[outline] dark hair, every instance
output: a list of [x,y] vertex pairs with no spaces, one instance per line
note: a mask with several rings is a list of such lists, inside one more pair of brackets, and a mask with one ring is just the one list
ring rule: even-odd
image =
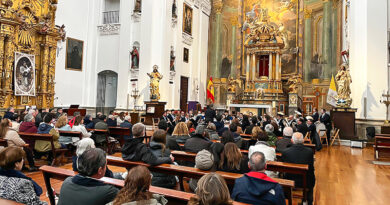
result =
[[235,123],[231,123],[229,126],[229,130],[232,132],[236,132],[237,130],[237,125]]
[[247,115],[244,115],[243,117],[242,124],[249,124],[249,119]]
[[224,165],[230,169],[240,170],[240,166],[242,157],[242,155],[239,149],[235,143],[234,142],[230,142],[225,144],[223,152],[220,154],[221,158],[220,156],[219,168],[222,169],[223,169]]
[[1,119],[0,128],[0,138],[4,138],[9,129],[9,123],[10,123],[9,119],[5,118],[2,121]]
[[253,116],[251,119],[251,121],[253,125],[257,125],[258,121],[256,116]]
[[25,157],[25,153],[23,149],[19,147],[5,147],[0,153],[0,167],[5,170],[11,170],[15,169],[15,163],[17,162],[21,162],[24,157]]
[[78,115],[75,119],[74,125],[76,126],[80,125],[80,124],[83,119],[84,118],[80,115]]
[[158,129],[162,129],[162,130],[166,131],[168,127],[168,123],[164,120],[161,120],[158,124]]
[[15,113],[11,116],[10,120],[13,121],[17,121],[17,120],[19,116],[19,114]]
[[97,118],[99,118],[99,120],[103,121],[108,117],[105,115],[101,115]]
[[98,173],[99,168],[106,166],[106,155],[104,151],[102,149],[98,148],[91,148],[93,149],[86,150],[83,154],[78,157],[78,170],[81,175],[90,177]]
[[264,141],[265,142],[269,140],[269,136],[264,132],[259,132],[257,136],[257,140],[260,141]]
[[234,142],[234,137],[232,132],[228,130],[227,130],[223,132],[221,140],[221,143],[224,144],[231,142]]
[[153,135],[151,139],[153,141],[160,144],[162,147],[162,153],[166,152],[165,151],[166,139],[166,131],[161,129],[157,129],[159,130],[154,131]]
[[300,118],[297,120],[303,123],[305,122],[303,118]]
[[265,170],[266,166],[266,163],[264,154],[261,152],[254,152],[250,157],[249,162],[251,170],[252,171],[261,171]]
[[222,117],[219,113],[216,117],[216,119],[219,123],[222,119]]
[[52,113],[47,113],[44,117],[43,119],[44,123],[49,123],[53,120],[54,116],[54,114]]

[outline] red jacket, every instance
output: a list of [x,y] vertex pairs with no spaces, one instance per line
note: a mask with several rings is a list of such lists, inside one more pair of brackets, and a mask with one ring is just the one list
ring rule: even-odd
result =
[[37,126],[36,128],[35,123],[31,122],[23,122],[20,124],[19,131],[20,132],[33,133],[37,133]]

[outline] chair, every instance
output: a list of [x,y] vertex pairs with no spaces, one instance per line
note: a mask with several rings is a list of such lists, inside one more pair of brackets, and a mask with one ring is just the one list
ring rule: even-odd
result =
[[304,141],[310,141],[310,143],[312,143],[311,138],[310,140],[311,132],[310,130],[309,132],[307,132],[304,138]]
[[334,134],[335,135],[331,136],[331,142],[330,146],[332,146],[336,139],[338,140],[338,144],[341,145],[339,134],[340,129],[336,128],[334,128]]
[[157,128],[160,121],[160,119],[158,118],[154,118],[152,119],[153,123],[153,129],[156,129]]
[[329,146],[329,142],[328,141],[326,131],[328,130],[324,129],[320,129],[318,132],[318,134],[320,137],[321,144],[324,138],[328,147]]

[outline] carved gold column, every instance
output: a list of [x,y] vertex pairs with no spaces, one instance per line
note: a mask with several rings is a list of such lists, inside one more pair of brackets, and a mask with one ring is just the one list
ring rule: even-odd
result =
[[3,87],[3,92],[5,92],[6,96],[4,107],[14,106],[14,98],[12,95],[12,84],[13,72],[12,74],[13,69],[12,67],[14,60],[14,50],[15,52],[14,39],[15,39],[14,35],[8,35],[5,41],[5,52],[4,57],[5,57],[3,66],[5,76],[2,77],[5,78],[5,79]]
[[49,62],[50,60],[49,69],[49,75],[48,82],[49,90],[48,88],[49,96],[47,102],[50,108],[54,106],[53,100],[54,102],[55,84],[55,73],[56,55],[56,46],[55,48],[54,46],[50,48],[50,53]]
[[47,108],[48,106],[46,97],[48,93],[47,85],[48,83],[49,62],[49,47],[46,43],[44,46],[43,44],[43,53],[42,60],[41,64],[42,64],[41,83],[41,87],[42,99],[42,105],[41,103],[42,108]]
[[[0,34],[0,91],[2,91],[2,84],[4,77],[3,78],[3,73],[4,65],[3,67],[4,55],[4,44],[5,36],[4,34]],[[5,96],[4,94],[0,92],[0,108],[4,106],[5,100]]]

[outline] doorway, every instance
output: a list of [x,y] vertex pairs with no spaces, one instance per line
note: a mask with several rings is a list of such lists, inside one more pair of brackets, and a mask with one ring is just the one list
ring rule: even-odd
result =
[[115,109],[116,105],[117,95],[117,87],[118,75],[116,72],[110,71],[103,71],[98,74],[97,95],[96,112],[101,112],[105,115],[108,115],[110,111]]
[[187,112],[187,108],[188,94],[188,77],[181,76],[180,91],[180,109],[183,111]]

